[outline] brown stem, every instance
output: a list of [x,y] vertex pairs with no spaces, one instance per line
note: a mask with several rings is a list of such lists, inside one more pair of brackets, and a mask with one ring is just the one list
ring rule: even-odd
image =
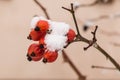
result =
[[111,43],[113,46],[120,47],[120,43],[111,42]]
[[81,7],[89,7],[94,6],[98,4],[109,4],[113,2],[115,0],[107,0],[109,1],[103,0],[95,0],[95,1],[89,4],[81,4],[81,5],[76,7],[75,10],[76,10]]
[[107,19],[111,17],[108,15],[102,15],[96,18],[90,19],[88,20],[93,22],[94,21],[98,21],[103,19]]
[[96,32],[98,28],[98,27],[97,25],[94,31],[95,32],[90,32],[93,34],[93,38],[92,41],[89,41],[89,45],[86,47],[84,47],[84,50],[86,50],[90,47],[95,43],[96,43],[97,39],[96,38]]
[[43,11],[47,19],[51,19],[50,18],[46,10],[41,4],[39,4],[41,3],[36,0],[33,1],[43,10]]
[[77,10],[79,8],[84,7],[88,7],[93,6],[99,3],[99,1],[97,0],[89,4],[80,4],[80,5],[75,7],[74,9]]
[[82,75],[74,64],[71,60],[67,55],[65,51],[63,50],[62,49],[63,56],[66,62],[68,62],[71,67],[75,72],[78,76],[79,78],[79,80],[86,80],[86,77]]
[[112,32],[110,32],[100,29],[100,33],[104,34],[104,35],[112,37],[110,36],[118,36],[119,38],[120,34],[120,33],[116,31]]
[[113,70],[117,70],[117,68],[110,67],[98,66],[92,65],[91,68],[103,69]]
[[76,28],[77,32],[77,35],[81,36],[79,30],[78,25],[76,20],[75,13],[73,6],[73,4],[71,4],[71,9],[66,9],[68,8],[62,7],[62,8],[67,10],[71,12],[73,17]]
[[[96,43],[96,40],[92,45],[93,46],[98,50],[111,61],[116,68],[120,71],[120,66],[108,53]],[[91,42],[92,41],[85,38],[80,35],[81,36],[75,36],[77,37],[76,40],[78,37],[79,40],[88,44],[91,45]],[[63,7],[62,8],[64,9],[70,12],[71,12],[72,16],[74,14],[74,10],[72,8],[70,9]],[[74,18],[76,16],[73,16],[73,19],[76,21],[76,18]],[[92,34],[94,34],[96,33],[97,27],[94,32],[96,32]],[[95,36],[95,35],[93,37],[93,41]],[[71,6],[73,6],[72,3]],[[77,27],[78,27],[78,26],[77,25]],[[78,30],[77,29],[77,31],[78,31]]]
[[108,53],[96,43],[94,47],[97,49],[102,53],[103,53],[103,55],[107,57],[114,65],[120,72],[120,66]]

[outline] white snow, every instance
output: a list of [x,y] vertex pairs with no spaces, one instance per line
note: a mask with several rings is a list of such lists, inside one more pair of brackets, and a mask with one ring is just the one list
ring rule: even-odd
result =
[[51,51],[60,50],[62,50],[65,45],[66,45],[67,37],[66,36],[56,35],[51,34],[47,34],[45,37],[45,41],[47,49]]
[[31,28],[30,26],[31,29],[35,28],[38,22],[38,21],[43,20],[50,22],[50,21],[45,18],[41,16],[37,16],[33,17],[33,19],[31,21]]
[[31,29],[35,28],[37,23],[40,19],[40,17],[36,16],[31,20],[31,28],[30,26]]
[[50,27],[52,31],[51,35],[52,34],[60,35],[64,35],[63,36],[67,34],[70,28],[71,27],[67,24],[63,22],[59,22],[51,21],[50,23]]

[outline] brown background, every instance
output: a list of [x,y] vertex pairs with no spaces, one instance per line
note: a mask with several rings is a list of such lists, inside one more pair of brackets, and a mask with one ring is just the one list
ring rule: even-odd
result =
[[[40,61],[41,62],[28,62],[26,59],[26,55],[28,46],[33,42],[26,39],[26,38],[29,33],[30,22],[32,18],[34,15],[38,15],[45,16],[43,12],[33,1],[34,0],[0,0],[0,38],[1,36],[0,43],[0,79],[35,79],[66,79],[77,79],[77,76],[68,64],[63,62],[63,59],[61,54],[59,54],[57,61],[51,64],[44,64]],[[115,70],[94,69],[91,69],[91,65],[98,65],[103,66],[114,67],[109,60],[108,61],[104,55],[103,55],[98,51],[92,47],[90,48],[86,51],[83,50],[83,47],[87,46],[87,44],[81,42],[79,43],[74,43],[69,46],[66,50],[67,54],[70,58],[75,64],[78,69],[80,70],[83,75],[87,76],[87,80],[102,80],[106,79],[110,80],[120,79],[120,72]],[[116,19],[104,19],[100,21],[95,22],[95,24],[99,25],[99,28],[97,34],[98,43],[119,63],[120,65],[120,56],[119,51],[120,53],[120,47],[116,47],[110,43],[113,42],[120,43],[120,36],[118,35],[109,36],[101,33],[100,29],[110,32],[116,32],[120,33],[120,19],[118,18]],[[59,21],[63,21],[71,25],[71,26],[75,31],[74,23],[71,14],[61,8],[62,6],[69,7],[71,2],[77,1],[81,3],[90,3],[95,0],[39,0],[47,9],[52,20]],[[82,31],[82,27],[80,22],[78,21],[82,20],[85,21],[85,20],[93,18],[103,14],[112,14],[117,12],[120,13],[120,2],[119,0],[115,0],[114,4],[108,5],[97,5],[92,7],[80,8],[76,11],[76,14],[79,25],[80,32],[87,38],[91,40],[92,36],[89,32],[94,29],[92,29],[87,32],[86,33]]]

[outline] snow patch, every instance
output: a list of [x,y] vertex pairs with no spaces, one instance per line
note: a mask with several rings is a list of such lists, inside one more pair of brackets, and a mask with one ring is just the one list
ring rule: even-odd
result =
[[61,35],[65,36],[68,32],[70,28],[71,27],[67,24],[63,22],[59,22],[51,21],[50,23],[50,27],[52,31],[51,35],[52,34]]
[[51,51],[60,50],[62,50],[66,44],[67,38],[66,36],[56,35],[51,34],[47,34],[45,37],[45,41],[47,49]]

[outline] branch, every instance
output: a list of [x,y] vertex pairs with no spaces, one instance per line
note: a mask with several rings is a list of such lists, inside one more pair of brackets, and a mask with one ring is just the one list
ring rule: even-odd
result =
[[119,18],[120,17],[120,13],[115,13],[113,14],[105,14],[92,19],[89,19],[89,21],[98,21],[104,19],[110,19]]
[[110,67],[98,66],[92,65],[91,68],[96,69],[94,68],[100,69],[104,69],[113,70],[117,70],[117,68]]
[[76,10],[79,8],[84,7],[88,7],[93,6],[99,3],[99,1],[97,0],[89,4],[81,4],[77,6],[74,7],[75,11]]
[[116,31],[112,32],[107,31],[100,29],[100,33],[104,34],[104,35],[112,37],[110,36],[118,36],[119,38],[120,34],[120,33]]
[[114,0],[95,0],[98,1],[100,3],[104,4],[108,4],[113,3]]
[[62,7],[62,8],[72,13],[72,14],[76,28],[77,32],[77,35],[81,36],[79,30],[78,25],[76,19],[74,10],[73,5],[72,3],[71,5],[71,9],[66,9],[68,8]]
[[82,75],[74,64],[71,60],[67,55],[65,51],[63,49],[62,51],[65,63],[66,62],[68,62],[71,67],[75,72],[78,76],[79,78],[79,80],[86,80],[86,77]]
[[89,45],[86,47],[84,47],[84,50],[86,50],[90,47],[95,43],[96,43],[97,39],[96,38],[96,32],[98,28],[98,27],[97,25],[94,32],[90,32],[93,34],[93,38],[92,41],[90,41]]
[[[86,43],[89,44],[89,45],[94,47],[98,50],[106,57],[111,61],[116,68],[120,71],[120,66],[108,53],[102,48],[98,45],[96,41],[98,40],[94,41],[95,37],[96,39],[95,35],[97,28],[97,26],[94,32],[92,32],[93,36],[93,40],[92,41],[85,38],[83,36],[79,35],[77,35],[75,40],[78,40]],[[74,15],[74,10],[72,9],[73,5],[72,3],[71,5],[71,9],[70,9],[63,7],[62,8],[70,12],[72,13],[70,14]],[[73,16],[74,21],[75,23],[76,19],[75,16]],[[78,29],[78,26],[76,26],[76,29]],[[87,50],[89,48],[88,46]],[[78,33],[78,30],[77,31]],[[92,45],[91,43],[92,42]],[[94,43],[93,44],[93,42],[94,42]]]
[[116,47],[120,47],[120,43],[111,42],[112,45]]
[[75,10],[76,10],[81,7],[89,7],[94,6],[98,4],[109,4],[113,3],[114,0],[95,0],[95,1],[89,4],[81,4],[77,6],[75,6]]
[[45,8],[36,0],[33,1],[43,10],[43,11],[47,19],[51,19],[50,18]]

